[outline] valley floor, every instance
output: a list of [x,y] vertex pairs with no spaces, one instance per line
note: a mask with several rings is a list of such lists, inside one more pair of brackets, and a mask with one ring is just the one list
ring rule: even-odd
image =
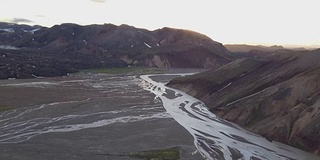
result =
[[177,159],[177,155],[182,160],[200,160],[204,159],[200,154],[209,159],[286,159],[319,159],[316,156],[276,142],[271,142],[260,136],[249,132],[234,124],[221,119],[210,112],[202,102],[181,91],[163,85],[176,76],[182,76],[174,73],[195,73],[201,70],[184,70],[174,69],[166,70],[170,74],[152,75],[130,75],[89,73],[72,75],[68,77],[6,80],[0,81],[0,159],[28,160],[57,159],[111,159],[118,160],[163,158],[170,160]]
[[154,101],[154,95],[139,86],[142,80],[132,76],[127,76],[104,74],[85,74],[72,77],[42,78],[38,79],[16,80],[6,80],[0,81],[0,107],[4,109],[0,113],[0,159],[33,159],[115,159],[119,160],[136,159],[133,155],[142,151],[171,148],[176,146],[180,151],[180,158],[188,160],[203,159],[199,154],[193,154],[196,150],[192,136],[169,115],[162,106],[161,102]]

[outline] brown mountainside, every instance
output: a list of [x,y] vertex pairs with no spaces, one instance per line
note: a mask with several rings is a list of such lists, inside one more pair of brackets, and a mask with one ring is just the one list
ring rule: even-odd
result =
[[187,77],[174,79],[168,85],[172,87],[180,89],[201,100],[207,105],[212,112],[223,118],[241,125],[247,129],[271,139],[279,141],[320,155],[320,62],[320,50],[306,52],[292,52],[289,54],[280,54],[272,59],[266,60],[240,59],[230,63],[218,69]]
[[[79,69],[107,67],[124,67],[130,65],[135,65],[155,67],[163,67],[167,68],[174,67],[201,68],[217,68],[233,60],[227,55],[229,53],[223,45],[202,34],[187,30],[168,28],[164,28],[153,31],[133,27],[126,25],[117,26],[112,24],[82,26],[75,24],[64,24],[58,25],[48,28],[37,26],[32,27],[24,25],[8,24],[0,23],[0,54],[3,58],[0,59],[0,78],[31,78],[31,75],[40,76],[44,75],[32,68],[44,66],[36,63],[46,61],[46,68],[53,68],[54,70],[45,76],[54,76],[66,74],[66,71],[75,71]],[[32,57],[30,61],[22,60],[24,55],[28,58]],[[60,69],[55,67],[57,62],[60,66]]]

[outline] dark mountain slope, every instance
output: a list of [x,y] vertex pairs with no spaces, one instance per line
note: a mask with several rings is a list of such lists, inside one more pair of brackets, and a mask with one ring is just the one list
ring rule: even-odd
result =
[[[167,67],[210,68],[217,68],[233,60],[228,56],[228,52],[221,43],[216,42],[204,35],[191,31],[178,29],[166,28],[150,31],[126,25],[122,25],[118,26],[111,24],[82,26],[75,24],[63,24],[54,26],[50,28],[41,27],[37,26],[28,28],[29,32],[24,30],[25,26],[7,24],[6,26],[0,25],[0,48],[5,49],[0,52],[14,55],[21,53],[28,52],[28,54],[41,56],[45,55],[51,58],[46,61],[57,61],[68,62],[64,68],[68,68],[68,70],[74,70],[95,67],[111,67],[118,66],[137,65],[155,67]],[[6,64],[7,63],[4,59],[0,59],[1,63]],[[16,60],[16,64],[23,63]],[[14,29],[9,27],[14,25]],[[43,60],[39,57],[38,60]]]
[[178,78],[170,82],[168,85],[182,90],[196,97],[205,102],[212,112],[223,118],[241,125],[254,132],[262,135],[270,139],[276,140],[315,153],[320,154],[320,104],[320,50],[306,52],[293,52],[289,54],[281,54],[275,58],[267,61],[248,59],[243,59],[232,62],[218,69],[183,78]]
[[0,49],[0,79],[17,78],[30,78],[41,77],[62,76],[75,72],[80,69],[100,68],[105,67],[124,67],[128,65],[122,61],[117,59],[113,59],[106,57],[99,57],[92,55],[85,55],[73,54],[63,55],[57,56],[52,52],[48,50],[14,50]]
[[40,28],[42,28],[41,26],[37,26],[36,24],[36,26],[20,25],[12,23],[8,23],[0,22],[0,32],[18,32],[20,31],[32,33],[36,31]]

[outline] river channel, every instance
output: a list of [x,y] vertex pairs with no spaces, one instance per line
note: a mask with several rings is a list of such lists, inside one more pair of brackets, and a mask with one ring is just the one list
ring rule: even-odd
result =
[[252,160],[267,159],[274,160],[291,159],[304,160],[317,159],[318,157],[300,150],[275,142],[270,142],[260,136],[249,132],[236,125],[216,117],[213,113],[209,112],[206,106],[198,100],[180,91],[165,86],[166,82],[175,77],[188,74],[136,75],[85,74],[68,77],[43,78],[24,80],[8,80],[0,81],[0,105],[12,108],[8,110],[0,112],[0,159],[102,159],[119,160],[136,159],[129,156],[131,153],[166,148],[179,147],[181,160],[221,159],[231,160],[238,159]]

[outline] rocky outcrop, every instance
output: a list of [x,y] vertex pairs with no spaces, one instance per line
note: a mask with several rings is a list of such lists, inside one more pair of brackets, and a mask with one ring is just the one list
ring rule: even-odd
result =
[[237,60],[226,65],[218,69],[187,77],[174,79],[168,85],[172,87],[180,89],[196,97],[206,103],[210,110],[214,113],[223,118],[238,124],[253,132],[260,134],[270,140],[275,140],[312,152],[319,154],[320,144],[319,136],[320,136],[320,72],[320,50],[306,52],[292,52],[289,54],[277,54],[276,58],[266,60],[244,59]]
[[[224,46],[220,43],[214,41],[202,34],[186,30],[168,28],[164,28],[152,31],[141,29],[126,25],[122,25],[118,26],[111,24],[82,26],[75,24],[66,24],[58,25],[48,28],[38,26],[30,27],[2,23],[0,26],[0,48],[13,55],[26,52],[30,54],[47,56],[59,61],[68,62],[72,68],[64,66],[69,69],[80,69],[100,66],[105,67],[134,65],[138,65],[154,67],[163,67],[167,68],[172,67],[205,68],[217,68],[233,60]],[[4,59],[0,59],[0,63],[7,64]],[[112,65],[113,61],[117,65]]]

